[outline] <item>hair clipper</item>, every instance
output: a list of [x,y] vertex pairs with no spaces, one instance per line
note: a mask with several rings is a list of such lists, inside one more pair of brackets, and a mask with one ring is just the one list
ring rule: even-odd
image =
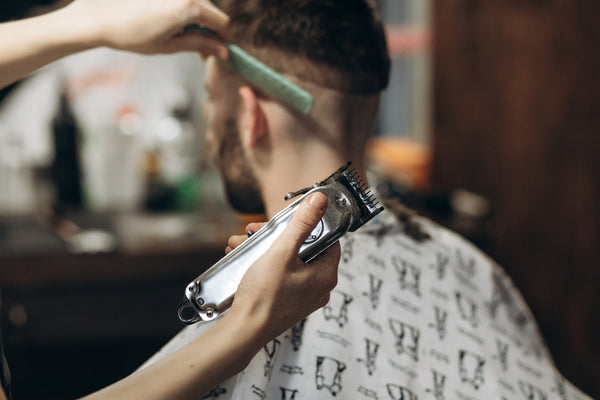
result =
[[268,223],[207,270],[187,285],[184,296],[178,307],[178,316],[182,322],[188,324],[215,319],[230,307],[239,284],[246,271],[257,259],[267,251],[284,229],[300,203],[312,192],[319,191],[326,195],[328,202],[325,214],[300,248],[299,257],[305,262],[309,262],[334,243],[348,231],[354,231],[378,214],[383,209],[354,170],[349,168],[349,161],[326,179],[308,188],[289,193],[285,196],[286,200],[302,195],[301,197],[275,215]]

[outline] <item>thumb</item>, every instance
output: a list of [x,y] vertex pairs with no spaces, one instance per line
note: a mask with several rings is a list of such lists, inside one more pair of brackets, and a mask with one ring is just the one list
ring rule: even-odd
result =
[[327,197],[322,193],[318,192],[314,192],[302,201],[292,217],[290,221],[281,235],[281,241],[294,249],[294,255],[296,255],[309,234],[313,231],[326,211],[327,205]]

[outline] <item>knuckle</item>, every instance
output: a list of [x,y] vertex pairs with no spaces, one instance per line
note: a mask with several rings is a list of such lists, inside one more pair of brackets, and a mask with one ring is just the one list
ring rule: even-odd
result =
[[229,16],[226,16],[226,18],[223,23],[223,29],[225,30],[229,30],[231,27],[231,21]]
[[330,297],[330,293],[328,292],[322,297],[318,305],[319,307],[317,308],[319,308],[323,307],[329,303]]
[[328,290],[329,291],[333,290],[337,285],[338,281],[338,276],[337,271],[336,273],[330,274],[330,275],[326,283],[326,286]]
[[341,258],[341,248],[339,242],[338,242],[331,246],[330,255],[331,253],[332,260],[335,264],[336,266],[338,265]]
[[196,16],[200,19],[204,18],[206,15],[206,10],[204,6],[204,5],[196,3]]

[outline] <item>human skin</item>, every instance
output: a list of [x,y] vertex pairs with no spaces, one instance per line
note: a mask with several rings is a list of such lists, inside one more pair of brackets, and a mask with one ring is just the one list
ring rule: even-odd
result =
[[240,283],[230,310],[213,326],[201,336],[180,350],[108,387],[90,395],[85,399],[197,399],[221,382],[244,369],[252,358],[266,343],[282,333],[294,324],[328,302],[330,292],[337,283],[337,268],[340,257],[339,244],[335,244],[310,263],[303,263],[298,256],[299,248],[323,215],[327,206],[327,199],[322,193],[315,193],[307,198],[300,206],[279,238],[263,256],[249,268]]
[[26,76],[44,65],[77,52],[101,46],[147,54],[193,51],[197,52],[204,58],[209,55],[217,55],[225,60],[228,56],[227,48],[216,39],[193,33],[182,34],[182,29],[186,26],[193,24],[203,25],[217,32],[224,38],[228,37],[229,18],[208,0],[76,0],[65,7],[40,16],[0,24],[0,87],[6,86]]

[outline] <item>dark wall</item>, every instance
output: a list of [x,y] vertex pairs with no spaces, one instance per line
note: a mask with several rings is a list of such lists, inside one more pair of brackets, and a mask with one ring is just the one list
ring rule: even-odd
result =
[[494,215],[490,225],[491,244],[487,249],[508,271],[530,305],[560,369],[567,378],[590,394],[600,396],[600,210],[600,22],[600,2],[587,0],[540,0],[532,1],[468,0],[440,1],[434,2],[434,153],[433,182],[450,187],[463,187],[485,195],[491,200]]

